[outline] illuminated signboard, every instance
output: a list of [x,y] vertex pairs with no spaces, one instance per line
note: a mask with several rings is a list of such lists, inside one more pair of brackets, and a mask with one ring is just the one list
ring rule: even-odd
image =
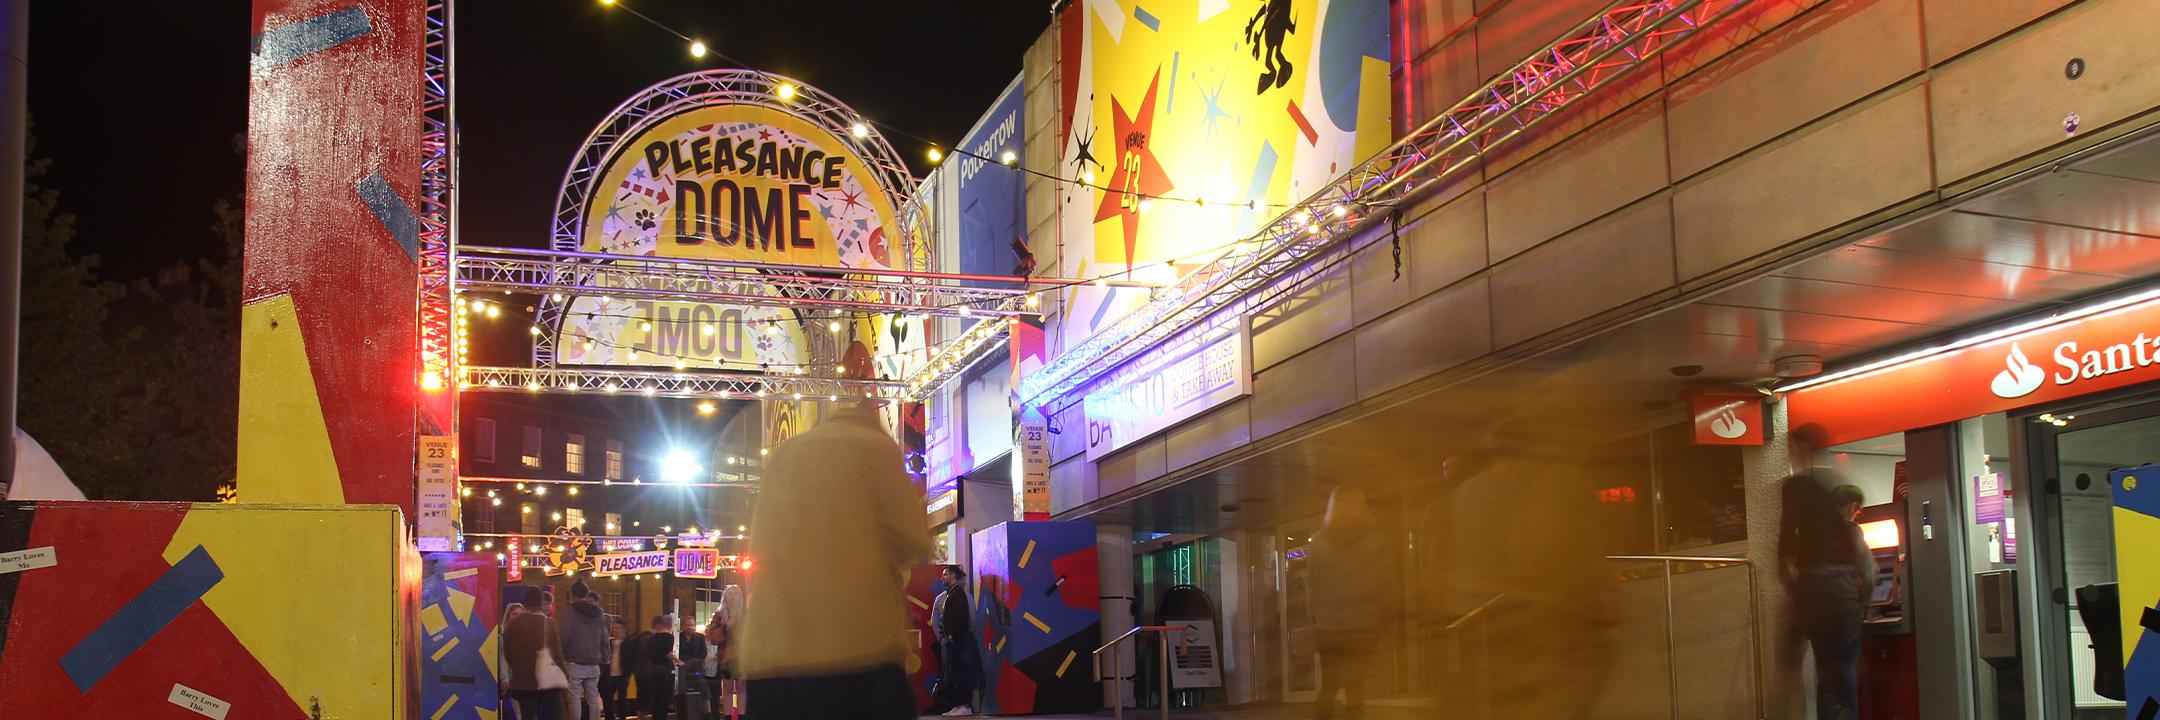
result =
[[674,572],[677,576],[697,578],[715,578],[720,568],[720,555],[718,551],[710,548],[684,548],[673,551]]
[[600,576],[613,576],[662,572],[670,569],[671,556],[667,550],[649,551],[601,555],[594,558],[594,574]]
[[1086,454],[1089,461],[1097,461],[1112,452],[1251,391],[1249,350],[1243,330],[1199,347],[1166,362],[1124,369],[1102,388],[1090,390],[1084,398],[1087,439]]

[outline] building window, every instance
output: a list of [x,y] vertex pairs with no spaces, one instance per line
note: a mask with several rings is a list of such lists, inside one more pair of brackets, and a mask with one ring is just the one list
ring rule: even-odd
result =
[[564,469],[567,474],[574,477],[584,474],[584,436],[579,434],[568,434],[564,451]]
[[523,438],[521,464],[527,468],[537,469],[541,467],[542,440],[543,436],[541,428],[534,426],[524,426],[523,431]]
[[486,418],[475,418],[473,425],[473,430],[471,446],[471,459],[480,463],[495,463],[496,437],[496,425],[493,420]]
[[582,530],[586,523],[586,518],[581,508],[567,508],[564,512],[564,526],[570,528]]
[[623,447],[620,441],[610,440],[606,442],[605,459],[605,479],[613,481],[623,479]]

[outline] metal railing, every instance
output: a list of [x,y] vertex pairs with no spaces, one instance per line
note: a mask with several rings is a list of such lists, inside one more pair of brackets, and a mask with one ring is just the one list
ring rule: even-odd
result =
[[1759,590],[1755,564],[1749,558],[1720,556],[1644,555],[1610,555],[1606,559],[1616,561],[1661,562],[1662,569],[1669,704],[1669,709],[1677,715],[1680,695],[1673,585],[1673,562],[1685,562],[1740,566],[1745,569],[1748,583],[1747,629],[1750,651],[1750,673],[1753,692],[1754,718],[1761,720],[1766,717],[1761,630],[1759,623]]
[[[1113,650],[1126,641],[1144,632],[1162,633],[1162,640],[1159,644],[1161,655],[1160,670],[1162,686],[1161,719],[1168,720],[1171,706],[1170,646],[1169,637],[1172,633],[1183,634],[1185,626],[1169,625],[1137,626],[1093,651],[1093,678],[1099,682],[1103,680],[1102,663],[1103,654]],[[1112,651],[1110,659],[1112,686],[1116,695],[1112,703],[1114,718],[1122,720],[1125,700],[1122,682],[1123,678],[1118,655]]]

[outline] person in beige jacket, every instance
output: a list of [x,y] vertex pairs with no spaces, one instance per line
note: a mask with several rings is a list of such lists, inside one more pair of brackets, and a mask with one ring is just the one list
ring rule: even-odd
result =
[[748,680],[745,699],[760,719],[845,717],[874,720],[915,718],[913,696],[904,672],[905,586],[908,567],[925,559],[931,547],[921,496],[903,472],[900,448],[884,430],[873,406],[844,405],[816,427],[776,447],[763,479],[753,516],[749,551],[756,564],[742,628],[739,670]]

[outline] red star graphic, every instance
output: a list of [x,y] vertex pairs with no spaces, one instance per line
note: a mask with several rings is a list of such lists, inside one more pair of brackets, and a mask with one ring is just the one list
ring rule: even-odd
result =
[[1122,216],[1125,261],[1129,270],[1134,263],[1139,219],[1136,198],[1127,199],[1129,193],[1150,197],[1159,197],[1174,186],[1150,149],[1151,131],[1160,72],[1158,68],[1135,115],[1129,115],[1119,100],[1113,95],[1114,133],[1110,143],[1114,169],[1095,217],[1096,222]]
[[760,140],[769,140],[771,136],[769,129],[759,129],[759,136]]
[[861,205],[859,201],[862,196],[858,193],[843,190],[841,195],[845,208],[855,208]]

